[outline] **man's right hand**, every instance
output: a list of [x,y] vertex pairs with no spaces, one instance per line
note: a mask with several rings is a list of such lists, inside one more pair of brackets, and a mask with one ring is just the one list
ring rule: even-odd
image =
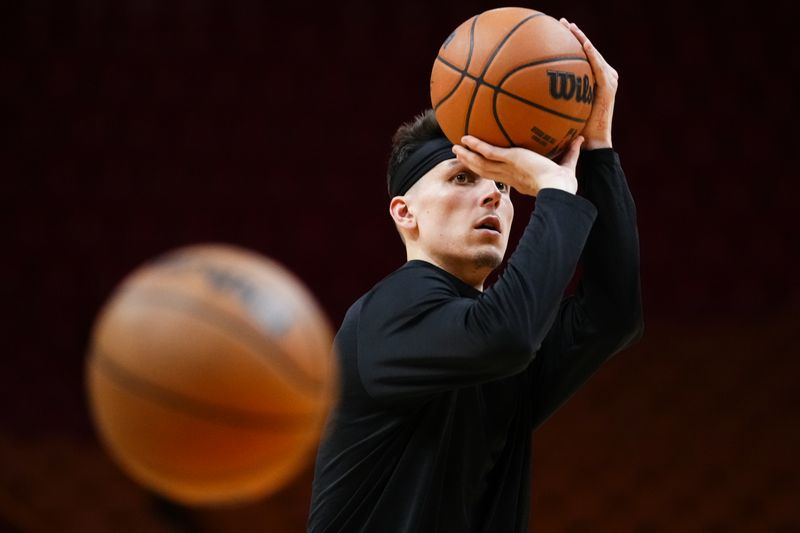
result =
[[530,150],[520,147],[504,148],[491,145],[475,137],[467,135],[461,138],[463,145],[454,145],[453,151],[459,161],[481,177],[505,183],[525,195],[536,196],[541,189],[554,188],[575,194],[578,186],[575,171],[583,139],[580,135],[573,140],[568,151],[564,154],[558,163]]

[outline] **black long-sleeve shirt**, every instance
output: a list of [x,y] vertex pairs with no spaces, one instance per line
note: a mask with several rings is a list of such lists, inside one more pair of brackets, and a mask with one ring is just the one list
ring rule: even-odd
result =
[[[410,261],[376,285],[350,308],[335,339],[341,367],[341,398],[329,418],[327,430],[318,453],[308,528],[310,532],[458,532],[510,533],[527,531],[530,497],[529,470],[532,430],[558,408],[603,362],[641,335],[638,244],[634,205],[616,154],[609,149],[581,153],[578,175],[582,197],[551,188],[540,191],[530,222],[498,282],[482,293],[442,269],[423,261]],[[584,273],[575,295],[563,300],[563,294],[581,256]]]

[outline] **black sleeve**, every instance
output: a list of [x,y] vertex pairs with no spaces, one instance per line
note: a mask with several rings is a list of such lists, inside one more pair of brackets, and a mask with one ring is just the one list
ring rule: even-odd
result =
[[605,361],[641,336],[643,327],[642,318],[639,264],[639,247],[635,206],[617,155],[610,148],[581,153],[578,175],[581,193],[597,207],[598,214],[581,257],[582,277],[575,294],[562,303],[555,321],[528,371],[532,403],[532,427],[537,427],[570,397],[596,370]]
[[534,212],[517,247],[500,279],[489,289],[475,297],[463,297],[451,276],[436,268],[402,268],[381,283],[365,297],[358,319],[357,359],[362,382],[367,392],[374,398],[393,400],[408,398],[423,398],[430,394],[497,379],[524,371],[554,320],[563,293],[574,271],[596,214],[596,208],[586,199],[555,189],[544,189],[539,194]]

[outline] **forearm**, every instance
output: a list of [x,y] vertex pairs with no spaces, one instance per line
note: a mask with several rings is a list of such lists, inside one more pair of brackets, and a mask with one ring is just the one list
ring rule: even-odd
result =
[[642,331],[642,319],[639,266],[639,248],[635,208],[617,157],[610,150],[590,154],[580,177],[582,187],[580,192],[598,206],[598,216],[582,255],[583,275],[576,294],[563,302],[555,322],[529,370],[529,384],[532,400],[532,425],[535,429],[554,412],[608,359],[640,336]]
[[599,327],[617,329],[637,329],[641,320],[641,304],[639,243],[636,219],[636,208],[617,154],[610,149],[585,152],[585,160],[579,168],[580,193],[597,206],[598,216],[587,241],[582,258],[583,274],[577,296],[581,301],[588,318]]
[[595,207],[584,199],[562,191],[546,189],[539,194],[536,210],[515,251],[509,259],[507,267],[495,285],[488,290],[483,300],[494,308],[504,312],[507,329],[519,332],[527,342],[531,353],[537,349],[552,324],[565,290],[575,270],[596,214]]

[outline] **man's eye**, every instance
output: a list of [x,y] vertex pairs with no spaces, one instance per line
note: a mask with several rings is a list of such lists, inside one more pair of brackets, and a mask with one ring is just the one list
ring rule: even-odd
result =
[[502,182],[496,181],[495,183],[498,190],[502,192],[508,192],[510,187],[506,184]]
[[470,180],[470,176],[466,173],[459,173],[453,177],[453,179],[456,183],[461,184],[465,184],[469,182]]

